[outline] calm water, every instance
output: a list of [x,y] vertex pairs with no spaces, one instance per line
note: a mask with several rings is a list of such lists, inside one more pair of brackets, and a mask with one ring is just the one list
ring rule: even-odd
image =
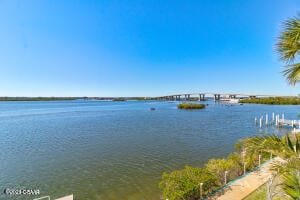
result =
[[[58,101],[54,102],[0,102],[0,186],[2,191],[6,188],[15,188],[40,189],[42,195],[49,195],[53,198],[74,193],[76,200],[109,200],[126,199],[130,200],[159,199],[160,192],[157,185],[163,172],[182,168],[185,164],[200,166],[212,157],[222,157],[233,151],[233,145],[240,139],[263,132],[285,132],[271,128],[262,130],[254,126],[254,118],[266,113],[270,116],[272,112],[285,113],[285,118],[298,119],[297,115],[300,111],[299,106],[239,105],[228,106],[211,102],[204,110],[192,111],[176,110],[176,103],[166,102],[108,102],[86,101]],[[0,199],[15,199],[15,197],[8,198],[1,193]],[[18,199],[33,199],[34,197],[23,196]],[[150,111],[149,107],[155,107],[156,111]]]

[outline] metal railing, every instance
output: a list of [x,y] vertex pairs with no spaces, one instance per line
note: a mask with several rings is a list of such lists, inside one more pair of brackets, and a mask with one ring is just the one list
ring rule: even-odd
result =
[[51,200],[50,197],[51,196],[43,196],[45,197],[41,197],[33,199],[34,200],[41,200],[46,199],[44,200],[48,199],[46,200]]

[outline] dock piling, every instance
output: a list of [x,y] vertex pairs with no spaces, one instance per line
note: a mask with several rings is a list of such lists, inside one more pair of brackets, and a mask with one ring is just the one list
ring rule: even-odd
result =
[[262,128],[262,116],[260,119],[260,128]]

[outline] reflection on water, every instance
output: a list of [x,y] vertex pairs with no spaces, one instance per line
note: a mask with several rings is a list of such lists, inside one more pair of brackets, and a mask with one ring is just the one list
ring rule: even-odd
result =
[[[134,200],[149,199],[159,199],[158,183],[163,172],[181,168],[186,164],[200,166],[212,157],[222,157],[233,151],[233,146],[239,139],[264,132],[269,133],[275,132],[280,134],[287,129],[278,130],[273,127],[260,129],[254,125],[254,118],[266,113],[285,113],[285,118],[296,119],[299,112],[299,106],[241,105],[236,104],[231,106],[209,102],[209,106],[202,110],[193,111],[177,110],[175,102],[108,102],[86,101],[58,101],[54,102],[0,102],[0,173],[0,183],[2,192],[6,187],[15,188],[40,189],[42,195],[51,195],[52,198],[59,197],[73,193],[78,200],[92,200],[103,199],[107,200],[124,199]],[[33,197],[22,196],[18,199],[33,199]],[[10,199],[1,193],[0,199]],[[155,107],[156,111],[150,111],[150,107]]]

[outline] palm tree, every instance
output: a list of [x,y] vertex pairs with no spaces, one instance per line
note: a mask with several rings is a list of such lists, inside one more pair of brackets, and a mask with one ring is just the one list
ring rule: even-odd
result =
[[295,200],[299,200],[300,198],[300,179],[299,174],[296,174],[290,173],[283,176],[283,187],[282,185],[283,190],[288,197]]
[[279,37],[279,41],[277,44],[277,50],[280,56],[281,60],[282,60],[287,64],[285,70],[283,70],[283,74],[287,79],[289,83],[289,84],[294,85],[298,82],[300,81],[300,63],[296,63],[297,56],[299,56],[300,50],[300,15],[299,13],[298,17],[291,18],[284,22],[284,29],[280,35]]
[[[298,136],[291,140],[291,136],[287,135],[281,138],[275,135],[269,136],[257,136],[249,139],[245,141],[244,145],[247,147],[248,151],[252,152],[259,151],[267,153],[271,153],[275,156],[282,158],[282,160],[275,162],[273,166],[273,170],[278,178],[280,179],[280,184],[275,184],[274,187],[280,186],[280,187],[284,193],[284,196],[289,198],[287,199],[293,199],[297,200],[300,199],[300,157],[299,159],[300,151],[300,142]],[[277,195],[282,195],[281,192]]]

